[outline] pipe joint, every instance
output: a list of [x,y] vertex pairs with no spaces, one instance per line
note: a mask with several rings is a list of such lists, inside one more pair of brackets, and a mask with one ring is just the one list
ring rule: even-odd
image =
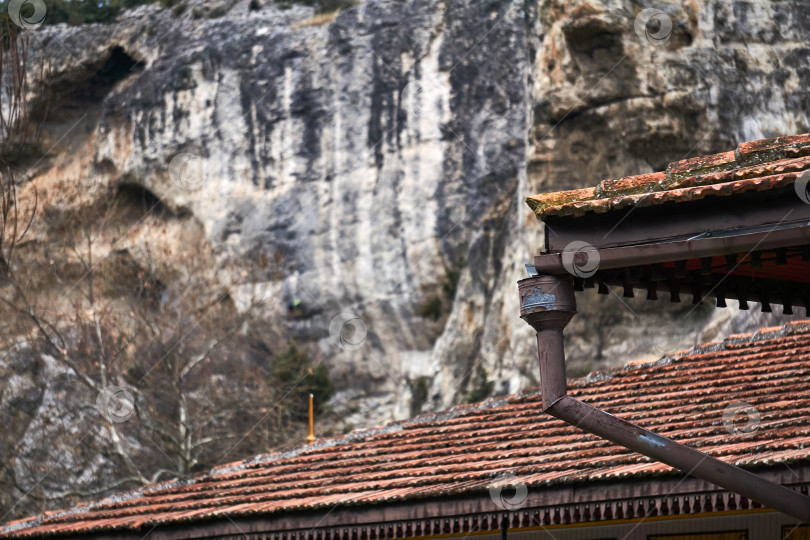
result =
[[541,275],[518,281],[520,300],[521,317],[535,329],[540,370],[542,400],[544,410],[552,406],[557,400],[566,395],[566,385],[563,329],[576,313],[576,304],[574,294],[572,276]]
[[555,330],[561,332],[576,313],[576,304],[573,286],[573,278],[570,276],[540,275],[518,281],[520,300],[520,316],[538,332],[546,330]]

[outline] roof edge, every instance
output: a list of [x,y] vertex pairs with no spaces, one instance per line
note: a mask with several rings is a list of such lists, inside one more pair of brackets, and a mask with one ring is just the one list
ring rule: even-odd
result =
[[[810,160],[802,159],[810,157],[810,133],[765,139],[740,143],[735,150],[689,158],[669,163],[665,171],[640,174],[603,180],[595,187],[554,192],[527,196],[526,203],[540,220],[553,216],[568,216],[579,217],[590,211],[599,213],[634,205],[641,200],[647,200],[651,194],[697,189],[720,184],[735,184],[751,179],[782,175],[786,180],[795,180],[795,173],[810,169]],[[742,187],[734,190],[702,190],[700,195],[728,195],[743,191]],[[659,204],[667,201],[671,198],[650,199],[649,204]],[[609,204],[613,200],[621,200],[622,204]],[[788,161],[781,166],[774,165],[779,161]]]
[[[45,512],[37,515],[9,522],[0,528],[0,534],[6,534],[37,526],[46,518],[61,517],[88,511],[105,504],[137,498],[156,491],[195,484],[200,480],[219,475],[246,470],[256,465],[261,465],[280,459],[295,457],[309,450],[328,448],[364,440],[368,437],[400,431],[409,426],[456,418],[466,413],[499,407],[513,401],[541,395],[539,389],[527,389],[511,395],[488,398],[481,402],[456,406],[446,411],[423,414],[412,418],[391,423],[381,427],[357,430],[345,435],[321,440],[285,451],[258,455],[238,461],[216,466],[205,472],[145,486],[132,490],[112,495],[103,499],[79,504],[69,509]],[[735,346],[782,337],[810,333],[810,319],[787,322],[781,326],[759,328],[756,332],[730,335],[722,341],[700,344],[689,349],[671,353],[651,362],[630,364],[613,369],[594,371],[585,376],[567,381],[569,386],[581,387],[594,382],[611,379],[616,373],[646,369],[669,364],[694,355],[725,350]]]

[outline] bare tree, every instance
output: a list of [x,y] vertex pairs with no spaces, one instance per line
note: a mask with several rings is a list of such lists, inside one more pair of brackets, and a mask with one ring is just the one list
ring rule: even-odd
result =
[[[0,502],[12,514],[50,507],[191,472],[303,439],[304,423],[287,409],[305,406],[284,398],[298,386],[307,391],[320,384],[328,394],[329,384],[322,365],[311,370],[307,355],[282,356],[288,345],[281,340],[269,340],[254,330],[262,303],[254,298],[243,309],[237,309],[227,287],[201,261],[186,261],[184,277],[167,280],[151,250],[118,249],[103,241],[103,230],[121,209],[111,202],[96,219],[75,220],[69,243],[77,274],[55,275],[60,297],[39,294],[37,285],[10,263],[7,283],[0,290],[0,302],[24,329],[23,339],[15,339],[12,329],[0,329],[1,353],[12,359],[29,358],[29,365],[39,363],[52,374],[28,407],[0,407],[0,423],[19,415],[18,426],[1,450],[3,480],[12,499]],[[295,369],[280,376],[276,369],[279,358],[295,364]],[[0,406],[5,402],[0,388]]]
[[[49,102],[45,86],[46,61],[41,57],[36,65],[37,76],[33,85],[29,73],[30,35],[11,21],[7,14],[0,19],[0,150],[5,154],[23,151],[28,143],[35,142],[39,139],[41,125],[45,118]],[[33,122],[30,113],[32,90],[36,91],[42,109],[37,116],[37,121]]]

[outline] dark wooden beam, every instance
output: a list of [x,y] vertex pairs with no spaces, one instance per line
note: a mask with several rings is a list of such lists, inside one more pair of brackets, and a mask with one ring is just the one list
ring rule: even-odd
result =
[[551,217],[546,220],[546,252],[561,252],[572,241],[582,241],[600,249],[655,243],[731,235],[758,227],[768,229],[778,225],[807,223],[810,219],[810,206],[798,197],[793,186],[765,192],[751,192],[730,196],[714,196],[699,200],[673,203],[650,207],[634,207],[600,214],[588,213],[579,217]]
[[[614,269],[660,263],[675,262],[690,259],[738,254],[756,253],[765,250],[774,250],[780,248],[799,248],[810,243],[810,225],[806,222],[798,223],[783,223],[764,230],[720,233],[715,236],[696,239],[665,241],[640,245],[598,249],[599,270]],[[563,275],[570,272],[563,263],[562,252],[540,254],[534,258],[534,266],[540,274]],[[581,251],[573,256],[574,264],[583,265],[587,263],[587,258],[591,253]]]
[[764,312],[770,312],[770,304],[781,304],[786,306],[784,314],[792,314],[792,307],[807,307],[806,302],[810,297],[810,283],[795,283],[791,284],[776,280],[766,279],[757,279],[752,281],[749,277],[731,274],[712,273],[706,276],[696,271],[687,273],[684,277],[678,278],[676,269],[670,269],[669,278],[659,281],[651,281],[640,278],[628,281],[625,275],[631,275],[632,272],[618,274],[613,270],[599,271],[593,276],[600,285],[611,286],[635,289],[645,291],[648,299],[657,298],[658,293],[668,293],[672,302],[680,302],[682,292],[687,292],[692,298],[692,304],[699,303],[707,298],[717,298],[717,307],[726,307],[726,299],[734,299],[740,301],[741,305],[740,309],[748,309],[747,302],[751,301],[761,303]]

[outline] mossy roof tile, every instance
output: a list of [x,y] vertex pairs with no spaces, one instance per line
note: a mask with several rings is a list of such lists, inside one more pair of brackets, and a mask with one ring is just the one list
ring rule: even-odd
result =
[[691,158],[670,163],[664,171],[601,181],[596,187],[541,194],[527,197],[526,202],[540,219],[567,216],[580,217],[590,212],[602,213],[632,206],[651,206],[669,203],[683,203],[715,196],[729,196],[749,191],[765,191],[793,184],[803,172],[810,169],[810,134],[799,135],[758,140],[742,143],[733,151]]

